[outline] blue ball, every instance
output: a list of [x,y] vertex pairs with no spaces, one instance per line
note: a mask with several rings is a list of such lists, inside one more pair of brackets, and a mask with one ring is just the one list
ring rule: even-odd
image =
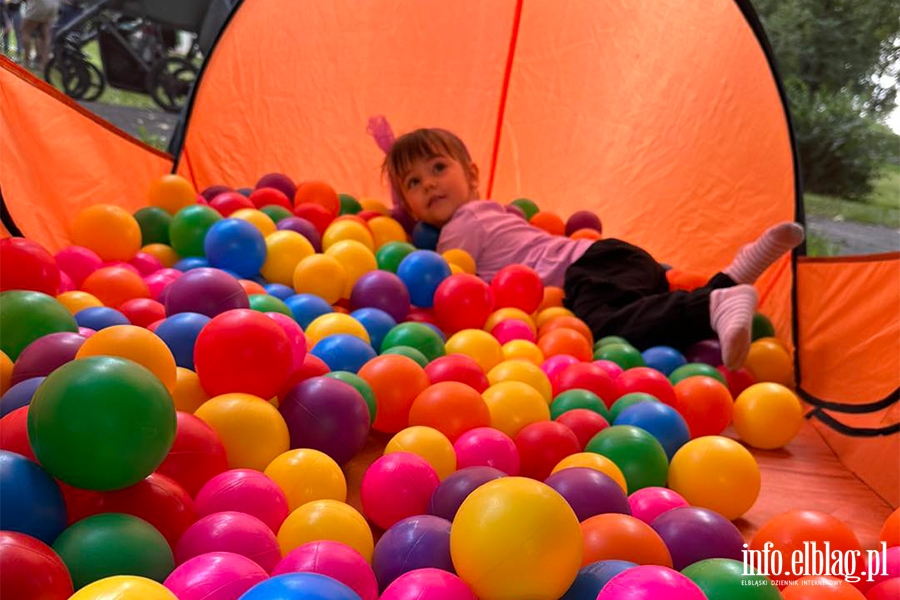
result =
[[291,288],[283,284],[275,283],[268,283],[263,285],[263,286],[267,293],[283,301],[297,293]]
[[30,405],[31,400],[36,390],[46,377],[34,377],[29,379],[18,382],[7,390],[0,399],[0,418],[19,408]]
[[325,362],[331,371],[347,371],[355,374],[367,362],[376,357],[376,353],[372,346],[356,336],[345,334],[334,334],[321,339],[313,348],[311,353]]
[[172,315],[165,319],[156,327],[155,334],[168,346],[174,357],[177,365],[194,371],[194,350],[197,338],[201,330],[211,319],[206,315],[190,312],[185,312]]
[[674,370],[688,363],[685,357],[677,350],[671,347],[665,346],[656,346],[645,350],[642,354],[646,366],[661,372],[668,377]]
[[372,307],[359,309],[349,315],[360,322],[364,327],[369,335],[373,348],[380,348],[384,338],[391,329],[398,323],[385,311]]
[[412,236],[412,242],[415,247],[422,250],[436,250],[440,233],[440,229],[423,222],[419,222],[413,227]]
[[439,284],[451,275],[451,270],[445,259],[435,252],[427,250],[418,250],[407,255],[400,263],[397,270],[397,274],[409,290],[411,303],[416,306],[423,308],[431,308],[433,304],[433,297]]
[[630,568],[637,567],[637,563],[621,560],[603,560],[582,567],[568,591],[559,600],[595,600],[601,590],[613,577]]
[[623,409],[615,420],[613,425],[632,425],[645,430],[658,440],[664,449],[670,461],[678,449],[690,440],[690,434],[688,426],[685,420],[674,408],[660,402],[641,402]]
[[299,598],[306,600],[362,600],[360,596],[347,586],[330,577],[316,573],[298,572],[272,577],[257,584],[242,595],[238,600],[295,600]]
[[206,257],[212,266],[234,272],[243,278],[249,278],[257,274],[265,262],[267,249],[263,235],[257,228],[247,221],[236,219],[224,219],[213,224],[207,232],[204,241],[204,250]]
[[107,307],[90,307],[77,312],[74,316],[79,327],[85,327],[97,331],[109,327],[120,325],[130,325],[131,323],[127,317],[122,313],[114,309]]
[[36,463],[14,452],[0,450],[0,529],[24,533],[51,545],[67,525],[67,516],[65,503],[59,487],[49,473]]
[[187,257],[176,262],[173,267],[179,271],[186,272],[198,268],[206,268],[210,267],[209,261],[201,257]]
[[322,315],[334,312],[333,307],[326,301],[320,297],[313,294],[308,294],[304,293],[291,296],[284,300],[285,303],[293,314],[294,318],[303,329],[306,329],[313,320]]

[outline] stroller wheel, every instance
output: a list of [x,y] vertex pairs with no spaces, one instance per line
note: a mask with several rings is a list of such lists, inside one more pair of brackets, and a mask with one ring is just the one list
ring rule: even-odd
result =
[[147,76],[146,87],[150,96],[160,107],[169,112],[179,112],[186,103],[198,73],[197,68],[190,62],[180,57],[169,56],[161,59],[154,64]]
[[59,54],[54,54],[48,62],[44,72],[44,77],[46,81],[76,100],[81,100],[90,88],[91,80],[91,73],[88,67],[88,62],[79,56],[64,52]]

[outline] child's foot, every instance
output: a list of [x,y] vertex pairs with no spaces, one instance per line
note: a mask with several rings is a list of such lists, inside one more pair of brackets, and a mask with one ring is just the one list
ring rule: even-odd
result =
[[739,284],[752,284],[772,264],[780,257],[800,244],[804,237],[804,230],[799,224],[792,222],[783,222],[769,228],[755,241],[742,247],[732,262],[723,272]]
[[739,285],[734,287],[714,290],[710,296],[710,324],[719,337],[723,362],[728,369],[736,370],[741,368],[747,356],[751,341],[753,315],[756,310],[758,299],[756,290],[751,285]]

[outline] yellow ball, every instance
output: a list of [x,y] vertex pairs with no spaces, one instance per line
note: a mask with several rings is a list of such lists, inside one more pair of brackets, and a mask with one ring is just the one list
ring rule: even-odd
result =
[[160,583],[143,577],[122,575],[107,577],[93,582],[82,588],[69,598],[69,600],[178,600],[174,593]]
[[590,452],[582,452],[567,456],[563,459],[552,469],[551,474],[555,473],[568,468],[574,468],[578,467],[594,469],[607,475],[613,479],[622,489],[624,493],[628,493],[627,486],[627,482],[620,468],[610,459],[602,455]]
[[475,360],[486,374],[489,371],[503,360],[501,346],[498,340],[484,330],[467,329],[458,332],[451,336],[445,343],[445,350],[447,354],[463,354]]
[[562,596],[572,584],[581,566],[583,550],[582,532],[576,515],[562,496],[544,483],[521,477],[506,477],[484,484],[471,493],[461,505],[452,525],[450,537],[451,558],[457,573],[481,600],[501,600],[525,598],[532,600],[555,600]]
[[279,530],[277,537],[283,555],[305,543],[320,540],[337,541],[356,549],[367,561],[371,563],[374,547],[374,541],[371,529],[363,516],[350,505],[331,499],[325,499],[308,502],[291,512]]
[[179,257],[172,247],[168,245],[159,243],[147,244],[141,248],[141,252],[154,256],[166,268],[172,268],[179,259]]
[[360,198],[359,202],[363,210],[373,211],[383,215],[390,215],[390,209],[378,199],[368,198]]
[[344,267],[347,277],[341,298],[349,298],[353,287],[359,277],[366,273],[377,269],[377,263],[374,253],[362,243],[354,240],[343,240],[335,243],[325,251],[325,256],[330,256],[336,260]]
[[84,209],[78,213],[72,225],[71,234],[72,243],[91,249],[106,261],[120,260],[129,261],[141,248],[141,231],[138,222],[130,213],[118,206],[102,204],[97,204]]
[[244,208],[233,212],[228,216],[231,218],[243,220],[250,223],[265,237],[275,233],[277,229],[275,222],[267,215],[258,209]]
[[152,332],[144,328],[131,325],[118,325],[105,328],[97,332],[85,341],[76,353],[76,359],[103,355],[120,357],[134,361],[151,371],[161,382],[171,394],[175,388],[177,379],[177,368],[173,354],[166,344]]
[[177,367],[177,379],[172,395],[176,410],[193,414],[201,405],[209,399],[208,396],[201,386],[199,378],[195,372],[183,367]]
[[476,263],[472,256],[464,250],[460,249],[451,249],[444,252],[441,256],[450,264],[459,266],[463,272],[474,275],[476,272]]
[[287,497],[289,509],[292,511],[309,502],[327,499],[345,502],[347,497],[347,485],[345,476],[339,465],[330,457],[324,453],[315,449],[303,448],[288,451],[275,458],[265,469],[265,474],[278,484]]
[[465,273],[462,268],[457,265],[452,263],[448,263],[448,267],[450,268],[451,275],[454,275],[465,274]]
[[277,231],[266,236],[265,241],[267,249],[266,259],[260,271],[263,277],[271,283],[278,283],[289,286],[293,285],[295,273],[298,265],[302,260],[315,254],[315,250],[311,243],[302,235],[294,231],[286,230]]
[[490,386],[482,395],[489,409],[491,418],[491,427],[501,431],[513,439],[526,426],[532,423],[550,420],[550,413],[548,404],[537,390],[527,384],[516,381],[504,381]]
[[537,332],[533,319],[526,313],[520,309],[511,307],[497,309],[487,319],[483,327],[484,330],[489,332],[500,322],[504,320],[511,319],[520,320],[528,326],[536,336]]
[[538,313],[535,319],[535,324],[538,328],[542,327],[545,323],[554,318],[562,316],[574,316],[574,313],[570,310],[563,307],[551,307],[543,310]]
[[506,381],[516,381],[524,383],[537,390],[549,405],[553,398],[551,383],[548,377],[540,367],[530,362],[521,360],[507,360],[500,363],[488,372],[487,376],[491,385]]
[[745,389],[735,401],[733,421],[736,432],[743,441],[754,447],[762,449],[776,449],[787,445],[799,432],[804,422],[802,405],[796,395],[789,389],[777,383],[757,383]]
[[368,343],[371,343],[369,335],[364,326],[354,318],[349,315],[335,312],[321,315],[310,322],[305,331],[306,340],[308,348],[311,349],[320,341],[327,336],[339,334],[348,334],[359,338]]
[[744,366],[750,372],[755,382],[775,382],[787,387],[794,387],[794,381],[793,362],[790,354],[783,344],[774,338],[760,338],[752,343]]
[[192,184],[186,179],[178,175],[169,174],[151,182],[148,194],[148,204],[159,207],[174,216],[178,211],[197,202],[197,194]]
[[211,398],[196,410],[194,414],[213,428],[220,437],[226,452],[229,468],[247,468],[262,471],[278,456],[289,449],[289,434],[287,426],[278,410],[268,402],[256,396],[240,393],[230,393]]
[[442,433],[436,429],[425,426],[412,426],[400,431],[389,441],[384,450],[384,454],[399,452],[409,452],[422,458],[434,468],[441,480],[456,471],[457,464],[455,450],[449,439]]
[[87,292],[75,290],[61,293],[56,298],[73,316],[78,312],[87,308],[98,307],[102,307],[103,303],[95,296]]
[[501,349],[503,354],[504,360],[525,360],[539,367],[544,361],[544,356],[541,350],[535,343],[524,340],[511,340],[502,346]]
[[301,260],[297,265],[293,274],[293,288],[298,293],[307,293],[317,295],[330,304],[337,302],[342,296],[346,287],[348,275],[343,265],[333,257],[321,254],[314,254]]
[[690,441],[677,451],[670,462],[668,487],[680,494],[692,505],[714,510],[730,520],[738,519],[753,506],[759,494],[761,479],[757,462],[748,450],[733,440],[720,436],[704,436]]
[[374,245],[376,250],[390,242],[407,242],[408,238],[406,233],[401,224],[393,218],[385,216],[375,217],[368,221],[368,225],[372,233],[374,240]]
[[370,252],[374,252],[375,245],[372,233],[366,226],[354,220],[348,219],[331,222],[325,230],[322,237],[322,247],[325,252],[339,242],[350,240],[360,243],[367,248]]
[[0,351],[0,397],[11,387],[11,381],[14,364],[13,362],[5,352]]

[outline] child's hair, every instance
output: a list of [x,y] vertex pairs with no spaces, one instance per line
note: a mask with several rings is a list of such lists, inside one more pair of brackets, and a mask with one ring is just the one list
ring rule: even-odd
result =
[[402,179],[417,160],[426,160],[442,156],[446,156],[461,163],[467,174],[471,176],[470,166],[472,159],[465,145],[459,137],[447,130],[436,128],[423,128],[408,133],[396,139],[382,164],[382,173],[387,175],[391,186],[398,194],[400,198],[404,198],[402,184]]

